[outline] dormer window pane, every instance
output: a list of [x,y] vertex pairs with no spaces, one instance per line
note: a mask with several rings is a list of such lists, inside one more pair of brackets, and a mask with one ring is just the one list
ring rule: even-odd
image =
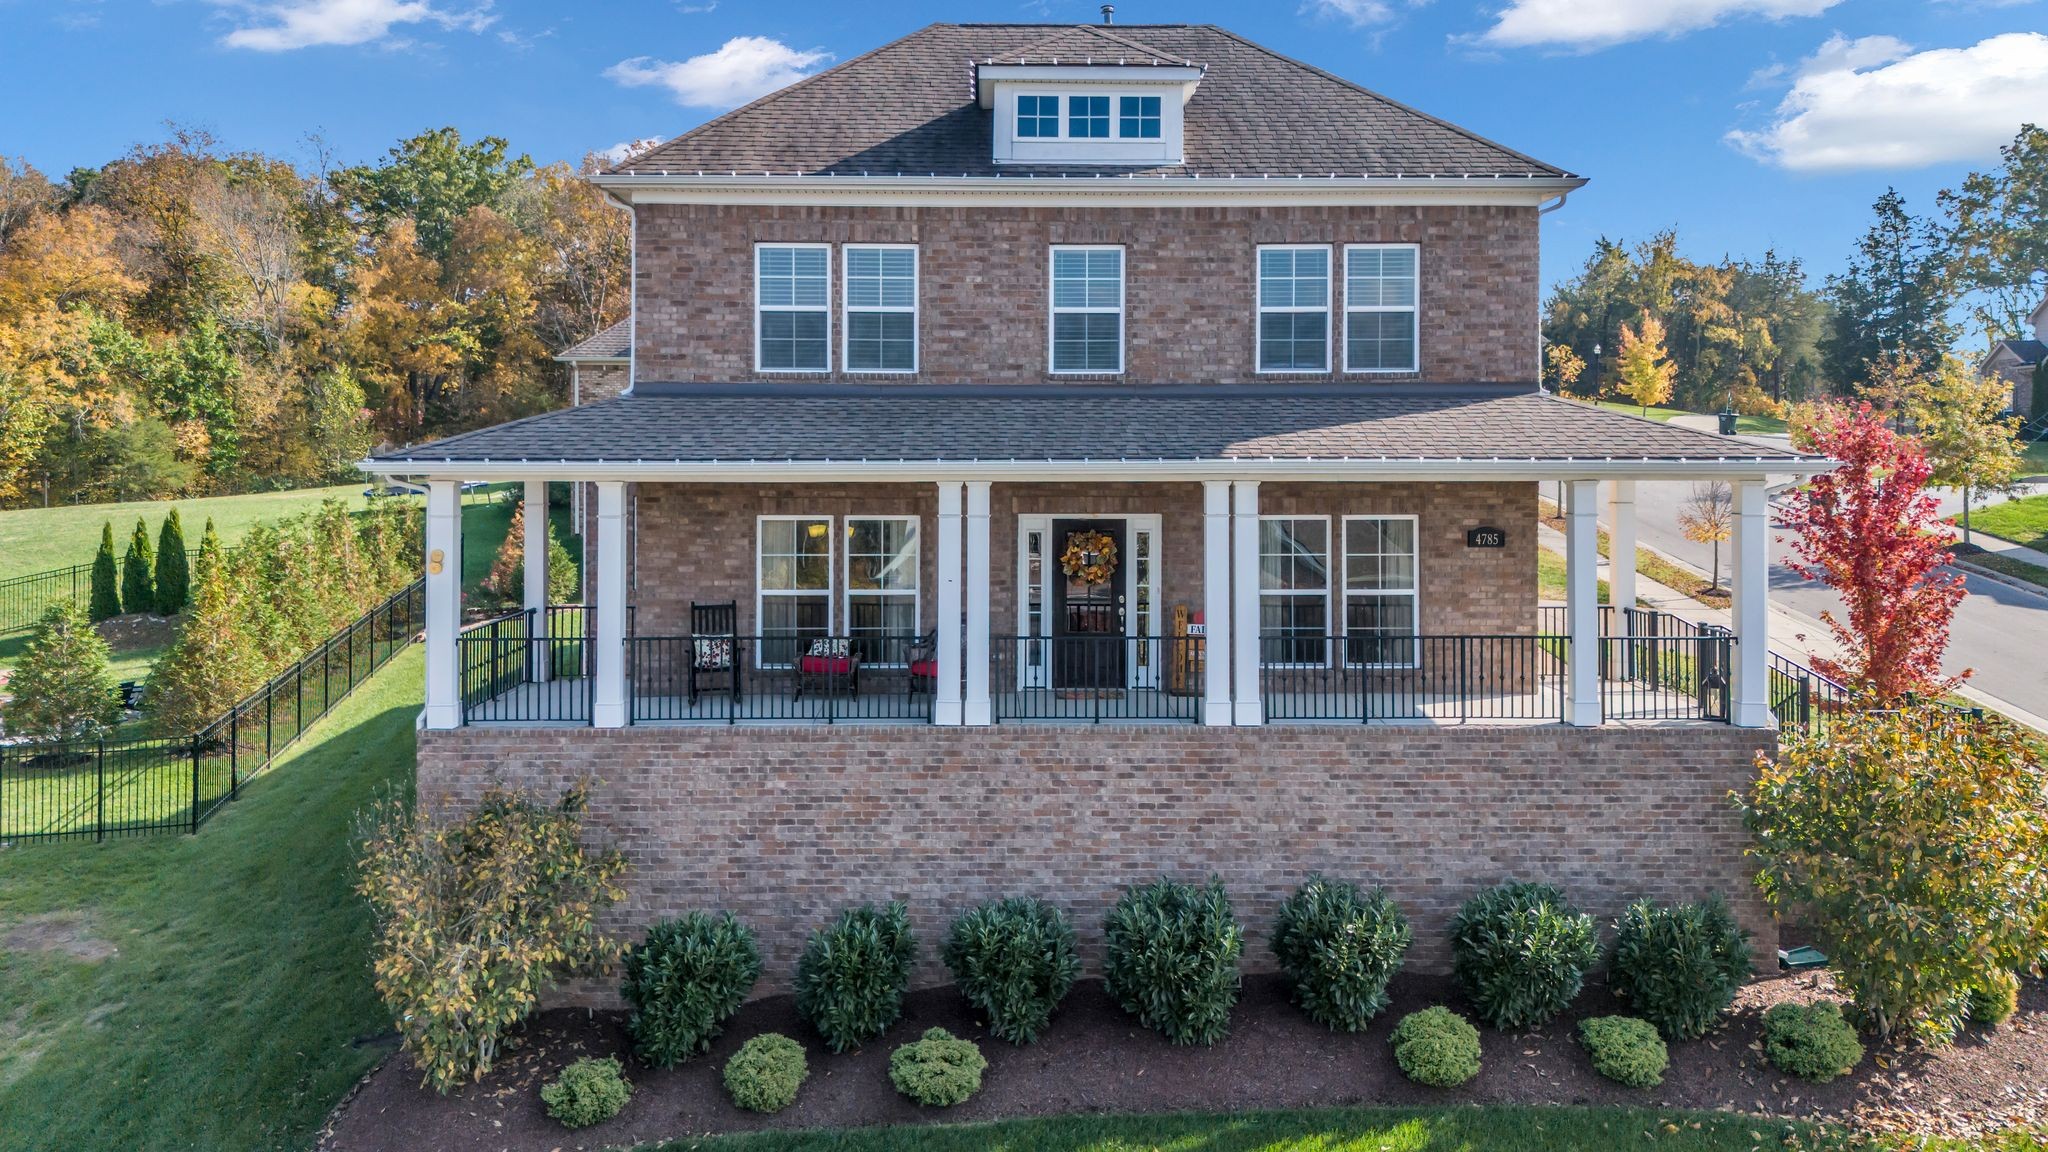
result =
[[1108,138],[1110,134],[1109,96],[1070,96],[1068,100],[1069,136],[1075,138]]
[[1124,96],[1119,98],[1119,136],[1126,138],[1158,139],[1161,135],[1161,98],[1156,96]]
[[1017,137],[1022,138],[1057,138],[1059,134],[1059,98],[1055,96],[1026,96],[1018,97]]

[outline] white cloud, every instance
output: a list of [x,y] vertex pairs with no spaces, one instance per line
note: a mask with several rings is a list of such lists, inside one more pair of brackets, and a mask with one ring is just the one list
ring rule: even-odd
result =
[[359,45],[384,40],[395,26],[432,22],[443,28],[481,31],[493,22],[488,1],[464,10],[450,11],[437,8],[425,0],[279,0],[273,3],[256,0],[213,0],[217,4],[239,10],[256,22],[233,30],[221,40],[227,47],[276,52],[320,45]]
[[660,137],[649,137],[628,141],[622,141],[607,148],[598,150],[597,155],[610,165],[617,165],[630,157],[646,151],[661,144],[664,138]]
[[1842,0],[1510,0],[1491,27],[1473,39],[1478,44],[1495,47],[1560,46],[1588,50],[1640,39],[1676,35],[1710,27],[1732,18],[1757,17],[1772,19],[1819,15]]
[[625,86],[658,85],[669,89],[679,104],[695,107],[729,108],[740,105],[806,77],[813,66],[831,58],[831,54],[820,50],[798,51],[774,39],[757,36],[731,38],[717,50],[676,63],[643,56],[624,60],[606,70],[605,76]]
[[1768,127],[1755,131],[1731,130],[1725,139],[1762,162],[1797,171],[1907,168],[1986,157],[2011,138],[2023,122],[2048,120],[2048,34],[2008,32],[1964,48],[1912,51],[1909,45],[1890,37],[1832,38],[1802,64]]
[[1392,19],[1394,14],[1391,5],[1381,0],[1308,0],[1301,8],[1301,14],[1327,18],[1343,19],[1357,28],[1386,22]]

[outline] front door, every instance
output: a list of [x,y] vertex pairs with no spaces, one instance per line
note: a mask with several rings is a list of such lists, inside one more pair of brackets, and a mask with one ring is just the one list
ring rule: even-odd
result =
[[1120,690],[1126,685],[1126,611],[1123,568],[1127,558],[1125,524],[1122,520],[1052,520],[1050,569],[1047,574],[1050,587],[1054,689]]

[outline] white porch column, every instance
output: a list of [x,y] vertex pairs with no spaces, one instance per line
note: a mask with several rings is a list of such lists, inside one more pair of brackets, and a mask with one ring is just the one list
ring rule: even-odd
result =
[[1203,723],[1214,726],[1229,726],[1232,722],[1231,667],[1233,660],[1231,617],[1231,483],[1227,481],[1204,481],[1203,558],[1203,615],[1206,634],[1203,643]]
[[992,721],[990,690],[991,593],[990,580],[990,482],[970,481],[965,484],[965,582],[966,616],[964,650],[966,691],[963,709],[963,723],[970,726],[988,726]]
[[597,574],[592,721],[594,728],[623,728],[627,722],[624,643],[627,606],[625,483],[617,481],[598,481],[597,486]]
[[1599,481],[1583,480],[1567,482],[1566,532],[1568,651],[1566,723],[1579,726],[1599,726],[1602,721],[1599,677],[1599,613],[1597,599],[1597,523]]
[[1731,702],[1732,722],[1740,727],[1767,728],[1775,723],[1768,701],[1768,602],[1769,560],[1767,491],[1762,480],[1744,480],[1733,484],[1732,579],[1732,625],[1735,632]]
[[524,525],[523,588],[524,609],[530,614],[529,675],[534,682],[544,682],[550,678],[552,660],[548,658],[548,591],[549,585],[548,546],[550,531],[546,481],[529,480],[524,483],[523,521]]
[[1635,511],[1637,482],[1633,480],[1617,480],[1613,482],[1610,502],[1609,557],[1610,579],[1610,602],[1625,629],[1625,612],[1636,607],[1636,559],[1637,537]]
[[958,727],[963,723],[964,715],[961,696],[962,634],[963,496],[960,481],[938,483],[937,566],[937,647],[933,723]]
[[458,480],[432,480],[427,482],[426,551],[426,654],[424,727],[431,729],[455,729],[462,724],[457,643],[461,617],[460,488]]
[[1263,723],[1260,668],[1259,531],[1258,481],[1237,480],[1232,487],[1232,582],[1233,622],[1230,634],[1232,658],[1233,720],[1237,726],[1257,726]]

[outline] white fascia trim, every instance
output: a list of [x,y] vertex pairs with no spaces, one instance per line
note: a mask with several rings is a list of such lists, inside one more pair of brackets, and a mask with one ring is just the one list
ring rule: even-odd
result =
[[638,172],[591,177],[595,185],[635,204],[750,204],[823,203],[882,206],[950,204],[1109,206],[1139,203],[1161,206],[1424,204],[1537,207],[1587,183],[1582,177],[1514,176],[1227,176],[1223,177],[1091,175],[1077,176],[816,175]]
[[1416,480],[1530,481],[1614,479],[1762,479],[1767,476],[1810,476],[1837,467],[1836,460],[1790,461],[1729,457],[1710,460],[1635,460],[1608,458],[1577,460],[1411,460],[1370,458],[1302,459],[1063,461],[882,461],[582,462],[541,460],[444,462],[361,461],[358,467],[371,474],[487,482],[514,480],[622,480],[657,482],[712,482],[737,480],[872,483],[960,480],[1015,481],[1072,480],[1169,482],[1232,479],[1272,481]]
[[551,358],[557,362],[576,364],[625,364],[630,363],[629,357],[622,356],[610,357],[556,356]]
[[995,83],[1020,83],[1073,86],[1180,87],[1183,104],[1189,99],[1206,72],[1201,66],[1156,64],[1148,60],[1095,62],[1091,55],[1087,64],[981,64],[976,67],[976,92],[978,106],[984,110],[993,110]]

